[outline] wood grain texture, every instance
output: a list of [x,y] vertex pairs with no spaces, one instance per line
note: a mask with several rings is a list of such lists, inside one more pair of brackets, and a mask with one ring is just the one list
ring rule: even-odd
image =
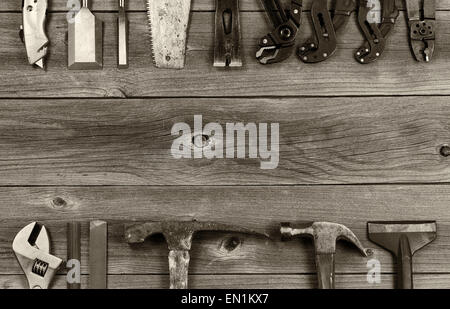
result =
[[[213,67],[214,12],[196,12],[192,14],[187,45],[186,68],[182,71],[158,69],[153,66],[151,58],[146,17],[144,12],[130,13],[130,68],[126,70],[116,69],[116,13],[97,13],[98,18],[105,22],[104,70],[98,71],[71,71],[67,70],[66,13],[49,14],[48,33],[51,41],[47,71],[34,69],[28,65],[24,48],[16,32],[21,19],[20,13],[3,13],[0,20],[0,36],[3,40],[0,49],[2,60],[0,64],[0,97],[156,97],[167,96],[174,97],[197,96],[336,96],[401,95],[450,95],[450,53],[450,37],[449,33],[450,11],[438,11],[436,52],[432,64],[421,64],[414,60],[409,47],[404,14],[400,16],[383,58],[373,64],[362,66],[353,59],[353,53],[363,42],[354,18],[343,35],[339,37],[339,45],[335,56],[328,61],[315,65],[302,64],[294,55],[282,63],[266,66],[257,63],[255,56],[258,40],[270,30],[262,12],[245,12],[241,14],[244,67],[236,70],[227,70]],[[298,44],[311,35],[311,29],[305,12],[304,26]]]
[[[308,274],[304,275],[193,275],[189,277],[190,288],[199,289],[306,289],[312,289],[317,287],[315,275]],[[167,275],[108,275],[108,288],[113,289],[167,289],[169,280]],[[395,281],[392,275],[381,275],[381,283],[369,284],[365,275],[337,275],[336,280],[336,288],[341,289],[390,289],[394,287]],[[415,289],[449,289],[450,274],[420,274],[415,276]],[[0,277],[0,289],[21,289],[26,288],[26,282],[24,276],[18,275],[6,275]],[[56,277],[54,282],[51,288],[58,289],[65,289],[65,277],[61,275]],[[88,276],[82,276],[82,287],[87,288]]]
[[[117,2],[106,0],[94,0],[90,5],[93,11],[117,11]],[[192,0],[192,11],[213,11],[215,8],[215,2],[208,0]],[[14,0],[3,0],[0,4],[0,12],[4,12],[17,11],[21,10],[21,3]],[[251,0],[240,0],[240,8],[244,11],[251,11],[262,10],[262,5],[260,5],[259,1]],[[67,6],[68,0],[53,0],[49,2],[49,10],[54,11],[66,11],[68,10]],[[137,11],[145,11],[145,0],[129,0],[127,6],[128,10]],[[446,10],[450,9],[450,0],[439,0],[436,4],[437,10]],[[313,0],[303,0],[303,5],[305,10],[309,10]],[[397,4],[402,9],[404,9],[403,1],[401,1]],[[289,3],[290,0],[281,0],[282,3]]]
[[[371,97],[359,98],[237,99],[78,100],[0,100],[0,185],[187,185],[314,184],[371,183],[438,183],[450,181],[449,157],[440,156],[440,146],[450,142],[450,111],[447,97]],[[227,122],[280,123],[280,155],[278,169],[262,171],[260,159],[175,159],[171,154],[172,143],[178,136],[171,136],[172,125],[184,121],[192,127],[195,114],[203,116],[203,124],[216,121],[224,126]],[[186,136],[188,145],[192,138]]]
[[231,223],[269,233],[273,239],[230,233],[200,233],[195,238],[191,254],[190,274],[310,274],[315,272],[312,242],[306,238],[281,243],[278,231],[280,222],[321,220],[342,223],[352,229],[366,247],[373,249],[374,254],[368,258],[363,258],[355,247],[339,241],[335,269],[339,273],[367,273],[367,261],[374,258],[380,261],[383,274],[395,272],[393,257],[389,253],[369,242],[366,235],[366,222],[372,220],[437,220],[439,233],[438,239],[414,255],[414,272],[419,273],[450,273],[450,213],[447,209],[450,202],[450,185],[435,186],[421,185],[405,186],[391,185],[361,186],[345,186],[241,187],[186,187],[49,187],[3,188],[0,192],[0,203],[2,218],[0,228],[0,274],[21,274],[11,249],[11,242],[18,230],[31,220],[45,223],[51,235],[53,252],[64,259],[66,252],[66,220],[83,220],[82,237],[82,269],[84,274],[88,274],[87,259],[87,221],[95,218],[109,221],[108,274],[168,274],[167,247],[162,237],[153,237],[143,244],[131,246],[125,243],[123,222],[153,220],[193,220]]

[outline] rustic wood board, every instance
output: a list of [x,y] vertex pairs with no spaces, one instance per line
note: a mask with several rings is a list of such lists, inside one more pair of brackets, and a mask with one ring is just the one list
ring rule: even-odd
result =
[[[192,288],[211,289],[293,289],[314,289],[317,285],[315,275],[307,274],[303,275],[229,275],[215,274],[213,275],[193,275],[189,276],[189,283]],[[112,289],[156,289],[167,288],[169,280],[168,275],[108,275],[108,287]],[[339,289],[389,289],[394,287],[394,278],[390,275],[381,275],[381,283],[369,284],[366,279],[366,275],[353,275],[336,276],[336,287]],[[420,274],[415,276],[415,289],[422,289],[426,288],[447,289],[449,288],[450,275],[444,274]],[[13,289],[25,288],[27,284],[24,277],[19,275],[7,275],[0,277],[0,288]],[[60,289],[66,289],[65,277],[61,275],[56,277],[55,281],[51,288]],[[87,288],[88,284],[88,276],[82,276],[82,288]]]
[[[244,67],[236,70],[226,70],[213,67],[214,12],[196,12],[192,14],[188,40],[186,67],[183,71],[158,69],[153,66],[151,58],[146,17],[144,12],[130,13],[130,69],[118,71],[116,61],[116,14],[110,13],[97,14],[105,23],[104,69],[100,71],[71,71],[67,70],[66,13],[49,14],[48,32],[51,41],[47,72],[30,67],[26,60],[25,50],[18,36],[18,26],[21,21],[21,13],[3,13],[0,20],[0,36],[3,40],[0,46],[0,55],[3,60],[0,64],[0,97],[141,97],[232,96],[237,97],[264,96],[340,96],[407,95],[450,95],[450,64],[449,60],[450,37],[447,25],[450,21],[450,11],[438,11],[436,54],[431,64],[419,64],[413,58],[408,44],[407,31],[402,12],[383,58],[373,64],[362,66],[353,59],[353,53],[363,43],[354,19],[348,26],[347,31],[339,39],[339,47],[334,57],[328,61],[315,65],[302,64],[294,55],[282,63],[266,66],[257,63],[255,56],[257,41],[269,31],[263,12],[245,12],[241,14],[243,45]],[[306,12],[304,26],[298,44],[310,35],[311,31]]]
[[[440,146],[450,144],[450,110],[448,100],[450,93],[450,31],[450,0],[437,1],[438,37],[435,58],[431,64],[416,64],[409,49],[404,11],[400,15],[382,60],[363,67],[353,60],[353,52],[363,42],[354,17],[339,39],[338,51],[330,61],[315,65],[305,65],[294,56],[279,65],[261,66],[254,58],[258,39],[270,30],[259,1],[241,0],[244,67],[236,70],[213,69],[214,0],[193,0],[188,42],[186,69],[181,71],[159,70],[152,66],[144,1],[129,1],[130,37],[130,69],[116,69],[116,1],[94,0],[92,8],[105,23],[104,71],[67,71],[66,0],[50,1],[47,27],[51,43],[47,72],[33,69],[26,62],[25,50],[18,37],[18,26],[21,22],[20,1],[4,0],[0,2],[0,111],[0,288],[26,288],[26,282],[11,250],[11,242],[17,231],[30,221],[36,220],[46,224],[51,233],[53,252],[64,259],[66,254],[66,224],[69,219],[83,222],[82,247],[83,286],[88,287],[88,220],[101,219],[109,221],[109,256],[108,279],[110,288],[166,288],[168,284],[167,248],[162,237],[154,237],[141,246],[128,246],[123,239],[123,223],[150,220],[211,220],[242,225],[273,235],[273,239],[229,233],[201,233],[195,238],[190,269],[190,288],[315,288],[316,282],[312,242],[307,239],[281,243],[277,233],[279,222],[323,220],[339,222],[348,225],[373,252],[371,258],[363,258],[348,244],[339,242],[336,263],[338,288],[393,288],[396,269],[391,255],[368,241],[365,227],[367,220],[438,220],[439,235],[437,240],[414,256],[415,287],[420,288],[450,288],[450,172],[449,157],[440,156]],[[172,124],[182,121],[191,125],[195,114],[203,116],[203,122],[280,122],[280,166],[274,171],[261,171],[259,160],[174,160],[170,155]],[[377,258],[382,266],[382,284],[370,285],[366,281],[367,260]],[[302,28],[298,43],[310,36],[309,8],[312,0],[305,0]],[[65,288],[63,269],[55,280],[54,288]]]
[[[90,5],[93,11],[117,11],[117,2],[106,0],[94,0]],[[192,0],[192,11],[213,11],[215,8],[215,4],[214,0]],[[0,12],[21,11],[21,2],[13,0],[3,0],[0,4]],[[240,7],[242,11],[251,11],[262,10],[262,6],[258,0],[240,0]],[[67,11],[67,0],[53,0],[49,2],[49,10],[54,11]],[[145,0],[129,0],[127,6],[128,10],[135,11],[145,11]],[[450,9],[450,0],[438,0],[436,6],[438,10],[446,10]],[[310,8],[313,0],[303,0],[303,4],[304,10],[308,11]],[[400,9],[404,9],[404,5],[403,1],[397,1]],[[290,0],[281,0],[282,3],[289,3]]]
[[[264,99],[197,99],[81,100],[0,100],[0,185],[162,185],[299,184],[388,183],[450,182],[450,159],[440,155],[440,147],[450,142],[450,111],[447,97],[428,97],[304,98]],[[171,136],[172,125],[179,122],[187,122],[192,128],[195,114],[203,115],[203,123],[218,122],[224,126],[228,122],[280,123],[280,156],[278,169],[262,171],[260,159],[176,159],[171,155],[172,144],[177,136]]]
[[[142,245],[130,246],[124,242],[123,222],[125,217],[130,221],[161,220],[189,220],[229,222],[271,234],[273,239],[228,233],[201,233],[196,237],[192,251],[191,274],[238,273],[255,274],[289,274],[314,273],[313,247],[310,239],[280,242],[278,230],[280,222],[323,220],[343,223],[354,231],[366,247],[371,248],[375,254],[368,258],[361,257],[358,251],[345,243],[339,243],[336,262],[336,271],[340,273],[366,273],[368,260],[375,258],[381,262],[383,274],[395,272],[392,255],[369,242],[366,236],[366,222],[370,220],[394,219],[401,220],[438,219],[439,235],[437,240],[416,254],[414,258],[414,270],[418,273],[447,273],[450,268],[450,214],[447,210],[450,200],[450,186],[405,185],[378,185],[370,186],[354,185],[350,186],[334,186],[206,187],[129,187],[49,187],[3,188],[0,192],[0,211],[4,215],[0,227],[0,274],[21,274],[20,270],[11,251],[11,240],[17,231],[29,221],[36,220],[46,224],[50,231],[55,254],[65,258],[66,246],[65,231],[68,218],[85,222],[93,218],[109,220],[109,274],[124,274],[167,273],[167,247],[161,237],[152,238]],[[87,273],[87,222],[83,229],[83,273]],[[237,246],[231,246],[232,240],[237,240]]]

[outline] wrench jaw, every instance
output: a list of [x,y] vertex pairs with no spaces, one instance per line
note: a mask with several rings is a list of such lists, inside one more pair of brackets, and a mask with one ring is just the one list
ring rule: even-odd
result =
[[49,254],[50,243],[47,231],[44,226],[41,228],[32,244],[30,240],[33,236],[32,234],[37,231],[38,226],[36,222],[33,222],[22,229],[16,236],[13,242],[13,250],[21,267],[25,274],[28,280],[29,286],[32,289],[47,289],[53,278],[63,261],[59,258]]

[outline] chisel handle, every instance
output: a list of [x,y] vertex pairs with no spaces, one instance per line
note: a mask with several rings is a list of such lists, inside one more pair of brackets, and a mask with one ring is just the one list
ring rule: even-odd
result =
[[316,266],[317,270],[318,282],[319,289],[335,289],[335,253],[327,253],[325,254],[316,254]]
[[188,285],[188,271],[190,259],[189,251],[185,250],[171,250],[169,253],[169,262],[170,284],[170,289],[187,289]]
[[406,236],[402,235],[400,238],[399,246],[399,250],[397,258],[398,260],[397,264],[398,270],[398,287],[401,289],[413,289],[413,273],[412,258],[412,254],[409,241]]

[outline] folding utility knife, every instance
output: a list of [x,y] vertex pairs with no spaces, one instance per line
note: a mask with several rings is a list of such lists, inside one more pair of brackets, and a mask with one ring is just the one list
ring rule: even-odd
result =
[[47,54],[47,48],[49,41],[45,31],[45,27],[46,13],[48,4],[48,0],[23,0],[23,23],[21,27],[21,33],[26,49],[29,63],[44,68],[44,59]]

